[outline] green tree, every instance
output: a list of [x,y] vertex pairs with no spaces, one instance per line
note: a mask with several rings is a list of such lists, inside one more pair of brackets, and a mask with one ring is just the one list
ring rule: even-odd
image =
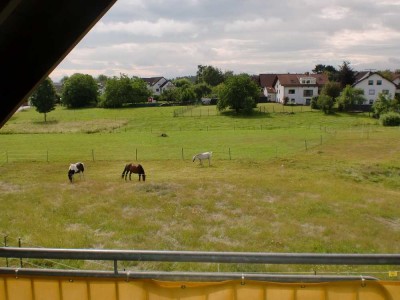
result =
[[365,100],[364,95],[363,96],[364,92],[362,89],[355,88],[349,85],[347,85],[343,90],[340,95],[337,99],[338,105],[338,109],[341,111],[347,111],[351,110],[354,106],[354,105],[358,105],[362,104]]
[[62,103],[69,108],[78,108],[96,105],[98,96],[98,86],[96,82],[92,76],[85,74],[75,73],[65,81],[62,94]]
[[333,110],[334,102],[333,98],[327,95],[322,94],[318,96],[317,101],[317,107],[321,109],[325,114],[329,114],[333,113]]
[[196,99],[199,100],[201,100],[202,97],[209,95],[212,91],[212,89],[208,84],[204,83],[199,83],[194,85],[193,89],[196,95]]
[[329,82],[325,84],[321,91],[320,95],[312,100],[312,108],[317,108],[322,110],[325,114],[329,114],[333,113],[333,109],[335,102],[336,98],[340,95],[341,88],[339,83],[330,81]]
[[120,77],[109,78],[106,83],[105,90],[103,97],[100,103],[100,107],[111,108],[117,108],[122,107],[125,103],[133,101],[133,88],[131,83],[131,79],[128,76],[121,74]]
[[391,112],[399,112],[400,110],[400,104],[398,100],[396,98],[392,99],[389,94],[380,93],[377,99],[372,106],[372,109],[374,117],[378,118],[382,115]]
[[352,85],[355,81],[356,80],[355,76],[355,72],[353,70],[350,66],[350,62],[344,61],[342,65],[339,68],[339,70],[337,74],[337,80],[341,85],[342,88],[344,88],[348,85]]
[[165,90],[160,96],[159,100],[161,101],[172,102],[176,102],[180,100],[179,92],[178,88],[170,88],[172,89]]
[[121,74],[120,77],[115,77],[107,79],[104,95],[100,103],[100,107],[112,108],[116,108],[121,107],[125,104],[129,104],[146,102],[151,93],[146,84],[142,79],[138,78],[129,78],[126,74]]
[[175,86],[175,87],[180,88],[188,88],[192,86],[193,84],[189,79],[185,78],[179,78],[181,79],[177,79],[173,82]]
[[55,109],[57,99],[57,95],[53,83],[50,78],[47,78],[43,81],[42,81],[32,94],[30,98],[30,102],[36,109],[40,113],[44,113],[44,121],[47,122],[47,113]]
[[339,83],[337,82],[328,81],[324,86],[321,91],[321,94],[331,97],[333,101],[339,96],[341,91],[341,87]]
[[242,74],[238,75],[234,75],[228,78],[225,82],[220,88],[219,95],[219,99],[217,103],[217,107],[220,111],[227,108],[234,109],[238,114],[241,110],[247,113],[250,113],[256,105],[256,101],[259,96],[259,89],[255,81],[247,74]]
[[143,79],[139,78],[132,78],[131,80],[131,84],[133,89],[132,102],[130,103],[140,103],[147,102],[152,93],[151,92],[148,88],[146,83]]
[[[203,82],[211,86],[216,86],[221,83],[224,82],[225,77],[224,78],[224,73],[219,69],[212,66],[208,66],[198,65],[197,78],[197,83],[201,83]],[[229,77],[231,73],[227,72],[229,73],[226,73],[226,76]]]

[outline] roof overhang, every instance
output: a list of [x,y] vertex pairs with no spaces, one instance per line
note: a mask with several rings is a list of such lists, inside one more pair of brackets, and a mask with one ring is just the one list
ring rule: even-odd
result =
[[39,1],[21,0],[7,0],[0,3],[0,64],[1,68],[0,77],[0,129],[14,113],[22,102],[26,100],[37,85],[52,72],[55,67],[59,64],[101,17],[102,17],[117,0],[43,0]]

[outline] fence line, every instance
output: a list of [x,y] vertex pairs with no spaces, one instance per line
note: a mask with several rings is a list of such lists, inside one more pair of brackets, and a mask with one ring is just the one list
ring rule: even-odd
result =
[[[289,144],[271,145],[251,148],[247,147],[234,147],[227,145],[224,148],[204,149],[185,147],[168,148],[168,150],[162,149],[155,147],[139,147],[122,149],[120,148],[86,148],[85,150],[77,149],[69,149],[68,153],[65,152],[61,153],[49,149],[45,150],[40,150],[30,149],[29,151],[9,150],[0,153],[0,163],[25,162],[73,162],[78,160],[87,161],[109,161],[132,160],[138,161],[151,160],[191,160],[195,154],[205,151],[213,151],[213,156],[212,160],[222,160],[259,159],[266,160],[280,158],[297,153],[307,151],[320,146],[332,139],[337,139],[337,134],[328,135],[322,133],[319,137],[299,139],[294,143]],[[371,139],[371,134],[364,135],[364,139]]]

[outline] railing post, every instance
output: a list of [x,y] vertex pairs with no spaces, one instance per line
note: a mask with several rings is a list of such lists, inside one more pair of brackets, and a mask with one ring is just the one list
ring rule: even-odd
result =
[[[4,247],[7,247],[7,236],[8,238],[7,234],[5,237],[4,235]],[[8,259],[6,256],[6,267],[9,267]]]
[[[19,248],[21,248],[21,238],[19,238],[18,241]],[[20,258],[20,267],[23,268],[23,265],[22,258]]]
[[114,274],[118,274],[118,267],[117,260],[114,260]]

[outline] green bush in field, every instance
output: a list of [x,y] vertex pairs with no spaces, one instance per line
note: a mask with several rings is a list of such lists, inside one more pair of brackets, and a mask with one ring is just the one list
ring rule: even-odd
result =
[[383,126],[399,126],[400,124],[400,115],[399,113],[389,112],[390,113],[382,114],[380,118]]

